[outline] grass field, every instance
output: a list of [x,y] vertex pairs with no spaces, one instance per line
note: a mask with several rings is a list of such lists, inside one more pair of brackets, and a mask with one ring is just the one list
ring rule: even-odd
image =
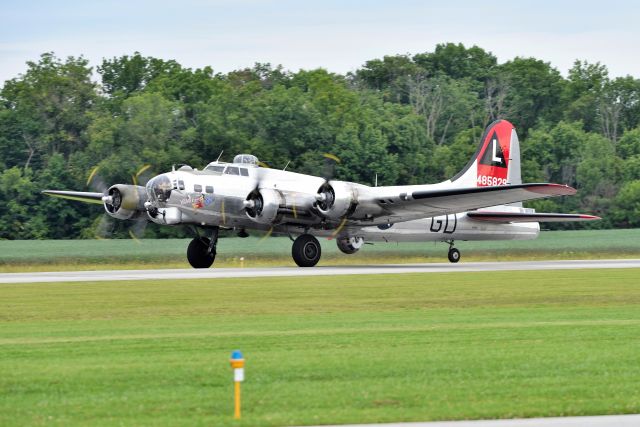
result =
[[[138,242],[131,240],[22,241],[0,241],[0,272],[25,271],[41,271],[79,269],[148,268],[187,268],[186,251],[188,240],[176,239],[172,240],[145,240]],[[537,259],[591,259],[640,257],[640,229],[625,230],[592,230],[543,232],[537,240],[528,241],[478,242],[456,242],[457,247],[462,251],[463,261],[483,261]],[[447,245],[442,243],[416,243],[367,245],[355,255],[345,255],[339,252],[334,241],[323,239],[321,243],[323,252],[322,265],[334,264],[446,262]],[[261,242],[259,238],[225,238],[220,240],[215,267],[244,267],[294,265],[291,255],[291,241],[287,238],[273,237]]]
[[[639,413],[640,405],[640,270],[503,272],[376,276],[232,279],[222,280],[0,285],[0,425],[120,425],[194,426],[228,425],[261,426],[332,423]],[[243,421],[232,421],[232,385],[228,357],[235,348],[242,349],[247,361]]]

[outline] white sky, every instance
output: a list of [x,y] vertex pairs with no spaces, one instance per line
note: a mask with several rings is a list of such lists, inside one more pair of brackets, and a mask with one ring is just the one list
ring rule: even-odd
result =
[[461,42],[468,46],[477,45],[495,54],[501,62],[520,56],[532,56],[549,62],[565,75],[577,58],[606,64],[612,76],[632,75],[640,78],[640,2],[618,0],[600,1],[470,1],[419,1],[405,0],[383,1],[205,0],[156,1],[150,0],[58,1],[0,0],[0,84],[26,70],[25,61],[36,61],[42,52],[53,51],[60,57],[85,55],[94,67],[104,59],[140,51],[143,55],[176,60],[185,67],[199,68],[210,64],[217,73],[250,66],[257,62],[280,64],[292,71],[322,67],[334,72],[344,73],[359,68],[365,61],[388,55],[432,51],[437,43]]

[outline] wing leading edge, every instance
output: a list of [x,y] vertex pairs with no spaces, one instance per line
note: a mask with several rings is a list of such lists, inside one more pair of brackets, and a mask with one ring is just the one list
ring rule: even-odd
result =
[[467,215],[471,219],[480,221],[502,223],[525,222],[574,222],[600,220],[601,218],[597,216],[582,214],[541,213],[504,212],[486,211],[477,211],[475,212],[468,212]]
[[103,193],[93,192],[64,191],[56,190],[43,190],[42,193],[50,196],[72,200],[84,202],[86,203],[103,204],[102,198],[104,195]]

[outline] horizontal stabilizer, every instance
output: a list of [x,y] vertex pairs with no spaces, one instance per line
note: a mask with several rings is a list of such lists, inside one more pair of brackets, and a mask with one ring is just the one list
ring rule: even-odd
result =
[[602,219],[599,217],[590,215],[580,214],[543,213],[531,213],[509,212],[473,211],[475,212],[468,212],[467,215],[471,219],[480,221],[504,223],[515,222],[566,222],[589,221]]
[[95,192],[85,192],[69,191],[49,190],[45,190],[41,193],[51,196],[88,203],[103,204],[102,198],[104,195],[103,193]]

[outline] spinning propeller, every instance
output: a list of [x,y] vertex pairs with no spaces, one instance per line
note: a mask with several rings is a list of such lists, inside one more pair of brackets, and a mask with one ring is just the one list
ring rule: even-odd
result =
[[[96,166],[90,170],[87,180],[87,186],[94,191],[103,194],[102,201],[109,212],[116,212],[122,207],[129,209],[135,209],[138,207],[133,205],[124,198],[122,193],[117,186],[110,187],[103,178],[100,173],[100,167]],[[113,217],[105,213],[100,218],[94,226],[94,234],[97,239],[103,239],[112,237],[117,230],[119,221],[115,221]],[[148,220],[144,213],[140,213],[125,221],[125,230],[130,237],[136,241],[143,237]],[[134,186],[144,185],[153,176],[149,171],[151,165],[147,164],[139,168],[135,174],[131,175],[132,182]]]
[[[263,213],[265,208],[265,199],[260,189],[264,190],[262,184],[262,178],[257,178],[255,186],[248,194],[244,202],[243,201],[244,208],[248,215],[253,218],[257,218],[264,214]],[[259,243],[264,242],[272,233],[274,228],[272,224],[268,231],[260,238]],[[260,167],[270,169],[269,165],[259,160],[258,164]],[[224,222],[224,212],[223,214],[223,224]]]
[[[320,211],[328,211],[332,208],[336,201],[336,193],[332,183],[331,183],[334,177],[337,165],[341,163],[341,161],[336,155],[329,153],[324,153],[323,155],[324,159],[323,178],[325,182],[320,187],[316,196],[316,205]],[[328,239],[330,240],[336,237],[343,229],[347,222],[348,211],[340,216],[339,223]]]

